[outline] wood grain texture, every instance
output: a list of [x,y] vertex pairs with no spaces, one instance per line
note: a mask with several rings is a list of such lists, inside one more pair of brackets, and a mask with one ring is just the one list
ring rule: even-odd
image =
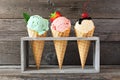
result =
[[0,79],[3,80],[119,80],[120,78],[120,67],[119,65],[115,66],[110,66],[112,65],[103,66],[102,64],[101,68],[101,72],[97,74],[72,74],[74,73],[66,74],[58,74],[60,73],[56,74],[46,74],[48,73],[44,74],[25,74],[21,73],[20,69],[0,69]]
[[[74,30],[73,27],[76,21],[80,16],[80,15],[82,12],[82,6],[85,1],[86,0],[8,0],[0,0],[0,64],[20,64],[20,38],[23,37],[27,36],[28,34],[27,35],[26,25],[23,19],[22,13],[25,12],[27,12],[31,14],[29,15],[33,15],[37,14],[49,19],[49,17],[50,13],[56,10],[60,11],[62,14],[71,20],[73,26],[71,31],[70,36],[75,36]],[[120,0],[108,0],[110,1],[104,0],[91,0],[90,4],[88,6],[88,11],[90,15],[93,19],[95,23],[96,28],[95,33],[94,35],[100,37],[101,41],[101,64],[120,64],[119,60],[120,52],[120,6]],[[53,54],[54,50],[54,48],[50,48],[50,45],[54,45],[51,43],[49,43],[47,47],[47,44],[45,50],[43,57],[43,59],[42,63],[47,64],[57,64],[56,57],[56,56],[57,55]],[[70,59],[65,59],[65,63],[71,63],[79,64],[79,59],[77,58],[78,54],[75,55],[72,53],[76,47],[72,49],[69,51],[66,52],[71,53],[66,55],[68,57],[74,56],[76,59],[77,60],[73,61],[75,59],[69,60]],[[30,63],[33,64],[34,62],[33,57],[31,52],[30,54]],[[87,63],[91,63],[91,54],[90,56]],[[48,33],[48,37],[51,36],[51,32],[49,30]],[[73,45],[76,46],[76,44],[69,44],[69,46]],[[75,50],[76,52],[77,53],[77,50]],[[111,58],[112,56],[112,60]]]
[[20,64],[20,42],[16,41],[12,42],[12,41],[5,42],[7,41],[3,42],[0,41],[0,64]]
[[[62,14],[69,18],[76,18],[80,17],[81,12],[82,14],[82,9],[83,3],[86,1],[82,0],[60,0],[62,1],[56,0],[51,0],[51,3],[47,2],[50,0],[9,0],[11,1],[4,0],[0,0],[0,18],[23,18],[22,15],[23,12],[27,12],[31,14],[31,15],[36,14],[38,14],[44,17],[48,18],[51,12],[55,11],[56,10],[62,11],[61,12]],[[96,18],[120,18],[120,12],[119,8],[120,10],[119,3],[120,5],[120,0],[114,0],[116,1],[112,0],[107,1],[105,0],[91,0],[90,4],[88,6],[88,10],[91,16],[91,17]]]
[[[20,64],[20,42],[18,41],[0,41],[0,64]],[[120,56],[119,52],[120,54],[120,42],[101,42],[101,64],[114,64],[112,65],[119,64],[120,66],[119,56]],[[67,48],[64,61],[64,65],[68,65],[69,64],[73,65],[77,64],[75,65],[80,65],[79,55],[78,51],[77,44],[76,42],[69,42]],[[54,47],[53,42],[46,42],[44,50],[42,59],[42,63],[40,64],[51,64],[49,65],[57,64],[57,60]],[[91,50],[93,50],[92,46],[93,46],[92,44],[90,50],[87,60],[87,64],[92,64],[92,55],[93,51]],[[34,61],[32,51],[30,47],[30,49],[29,54],[30,60],[29,58],[30,64],[34,64]],[[70,47],[73,46],[75,47]]]
[[[23,37],[28,36],[27,32],[27,28],[25,23],[23,19],[0,19],[0,26],[1,24],[0,29],[0,41],[20,41],[20,38]],[[94,36],[96,36],[100,37],[101,41],[120,41],[120,27],[118,26],[120,26],[119,22],[120,24],[120,19],[94,19],[93,22],[94,20],[95,24],[96,27]],[[72,30],[71,31],[70,36],[75,36],[74,28],[73,28],[77,19],[71,19],[72,26]],[[48,38],[50,36],[52,36],[51,33],[50,29],[48,32],[48,36],[47,34]]]

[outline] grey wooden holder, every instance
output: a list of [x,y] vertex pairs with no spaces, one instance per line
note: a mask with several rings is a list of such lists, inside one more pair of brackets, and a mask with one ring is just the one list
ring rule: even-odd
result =
[[[56,38],[50,37],[40,38],[36,38],[25,37],[21,38],[21,69],[22,73],[99,73],[100,71],[100,42],[99,37],[90,37],[84,38],[78,37],[80,38],[76,37],[60,37]],[[38,70],[35,68],[29,68],[30,64],[29,66],[29,58],[28,47],[29,49],[28,41],[32,41],[30,40],[43,40],[47,41],[60,40],[67,40],[71,41],[82,40],[86,40],[95,41],[95,50],[93,54],[93,65],[91,66],[87,66],[87,64],[83,70],[80,66],[81,65],[71,66],[73,65],[69,66],[63,65],[62,69],[61,70],[57,67],[59,66],[51,65],[41,65],[40,69]]]

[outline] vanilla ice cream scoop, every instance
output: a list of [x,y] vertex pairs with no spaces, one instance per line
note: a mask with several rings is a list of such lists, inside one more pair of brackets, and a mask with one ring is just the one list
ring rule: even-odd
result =
[[75,29],[80,30],[78,31],[86,33],[90,31],[94,28],[95,28],[93,21],[90,19],[80,19],[80,20],[76,22],[75,27]]

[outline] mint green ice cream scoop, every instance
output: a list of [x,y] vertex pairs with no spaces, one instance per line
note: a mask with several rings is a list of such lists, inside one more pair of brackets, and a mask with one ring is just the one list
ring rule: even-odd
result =
[[27,27],[30,28],[30,29],[35,31],[38,32],[39,35],[41,35],[45,33],[47,30],[48,32],[49,26],[48,28],[49,23],[47,19],[45,19],[38,15],[34,15],[32,16],[31,16],[27,23]]

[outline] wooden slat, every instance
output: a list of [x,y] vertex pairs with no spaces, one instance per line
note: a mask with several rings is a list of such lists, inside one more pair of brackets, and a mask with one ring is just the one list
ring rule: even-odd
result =
[[112,66],[111,65],[103,66],[102,64],[101,68],[101,72],[97,74],[72,74],[74,73],[66,74],[58,74],[60,73],[56,74],[46,74],[48,73],[44,74],[25,74],[21,73],[21,70],[19,69],[0,69],[0,79],[3,80],[22,80],[26,79],[31,80],[31,79],[36,80],[45,80],[43,79],[48,80],[119,80],[120,78],[120,65]]
[[115,64],[119,64],[120,66],[120,61],[118,56],[120,56],[120,41],[118,42],[101,42],[101,48],[100,46],[101,50],[100,48],[101,57],[100,55],[101,59],[101,64],[110,64],[114,65]]
[[[20,38],[28,35],[27,33],[26,26],[25,22],[24,22],[22,14],[23,12],[27,12],[31,14],[29,15],[33,15],[37,14],[42,16],[46,18],[49,18],[50,13],[56,10],[62,11],[61,12],[61,13],[72,21],[72,29],[70,35],[71,36],[75,36],[75,34],[73,28],[74,25],[76,20],[80,17],[80,15],[82,12],[82,6],[85,1],[85,0],[39,0],[9,0],[11,1],[5,0],[0,0],[0,64],[20,64]],[[120,23],[120,8],[119,6],[120,0],[108,0],[110,1],[104,0],[91,0],[90,4],[88,6],[88,11],[91,17],[94,18],[95,26],[96,26],[95,35],[96,36],[100,37],[101,41],[101,64],[120,64],[119,59],[120,53],[119,55],[120,49]],[[57,61],[55,53],[52,52],[54,52],[54,48],[51,48],[51,44],[53,47],[53,43],[48,43],[50,44],[47,44],[45,49],[46,49],[44,53],[47,53],[43,55],[43,59],[42,63],[47,64],[57,64]],[[79,53],[74,49],[78,49],[75,43],[73,44],[69,44],[68,49],[69,48],[71,48],[69,46],[75,46],[74,48],[67,52],[66,56],[70,58],[71,60],[65,58],[65,64],[69,63],[74,64],[79,64],[79,60],[78,55],[77,53],[76,55],[70,52],[72,52]],[[32,53],[30,53],[30,63],[33,64],[34,62]],[[92,56],[90,53],[87,62],[87,63],[91,63],[92,61],[91,56]],[[49,30],[48,32],[48,36],[51,36],[51,32]],[[51,4],[48,2],[51,1]],[[112,60],[111,58],[112,56]]]
[[[113,33],[111,32],[118,33],[120,31],[120,27],[118,26],[120,26],[119,22],[120,24],[120,19],[93,19],[94,22],[96,27],[96,32],[99,33]],[[8,32],[13,31],[17,31],[15,32],[20,31],[18,32],[26,31],[27,27],[26,28],[26,24],[23,19],[0,19],[0,26],[1,24],[0,28],[0,32],[4,31]],[[71,19],[71,22],[74,27],[76,21],[78,20],[76,19]]]
[[20,42],[14,42],[8,41],[10,42],[0,42],[0,64],[19,64],[20,62]]
[[[18,41],[0,41],[0,64],[20,64],[20,42]],[[101,42],[101,64],[120,64],[119,58],[120,54],[119,55],[120,51],[120,42]],[[71,64],[71,65],[75,64],[80,65],[79,55],[78,51],[77,44],[76,42],[69,42],[68,45],[66,52],[65,58],[64,60],[64,64]],[[57,64],[57,60],[54,47],[53,42],[46,42],[43,55],[42,59],[42,63],[40,64]],[[91,45],[90,52],[88,56],[87,63],[87,64],[91,64],[92,62],[92,52],[93,48],[91,47],[94,45]],[[30,49],[30,57],[29,55],[30,59],[28,60],[30,60],[30,64],[33,64],[34,62],[33,56],[31,48]],[[71,47],[72,46],[74,47]]]
[[[81,11],[82,13],[82,9],[83,3],[86,1],[82,0],[61,0],[63,1],[55,0],[51,0],[51,4],[52,2],[53,6],[50,5],[48,1],[50,0],[25,0],[27,1],[23,0],[9,0],[11,1],[4,0],[0,0],[0,18],[23,18],[22,15],[23,12],[28,12],[32,15],[34,14],[38,14],[42,16],[48,18],[50,14],[50,13],[56,10],[62,11],[61,12],[61,13],[69,18],[76,18],[80,17]],[[90,14],[93,18],[120,18],[120,9],[119,11],[120,7],[119,6],[120,0],[108,0],[110,1],[104,0],[91,0],[90,4],[88,6],[88,10]]]
[[[27,32],[27,28],[25,23],[23,19],[0,19],[0,26],[1,24],[0,29],[0,41],[5,41],[3,40],[8,41],[20,41],[20,38],[23,37],[28,36]],[[96,26],[95,33],[94,35],[100,37],[101,40],[104,41],[120,41],[120,26],[119,28],[120,24],[120,19],[94,19],[95,25]],[[72,25],[72,29],[70,35],[71,36],[75,36],[75,33],[73,28],[77,19],[71,19]],[[49,29],[48,33],[48,37],[49,37],[53,36],[51,34],[51,32]]]
[[[0,19],[0,32],[3,31],[9,32],[12,31],[17,31],[15,32],[19,31],[18,32],[26,31],[26,25],[23,19]],[[5,34],[4,32],[3,34]]]

